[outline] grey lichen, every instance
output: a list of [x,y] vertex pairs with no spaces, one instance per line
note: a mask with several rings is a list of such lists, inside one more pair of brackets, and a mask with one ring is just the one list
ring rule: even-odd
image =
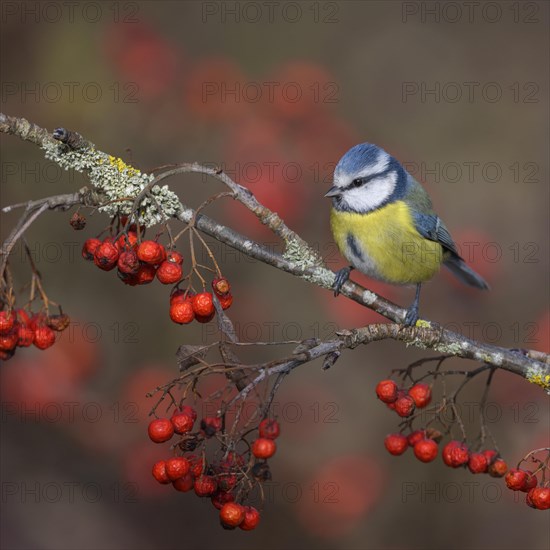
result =
[[[43,147],[47,159],[51,160],[67,170],[70,168],[87,175],[93,187],[103,193],[107,200],[98,210],[112,216],[117,214],[126,215],[131,214],[134,200],[145,187],[153,181],[154,176],[140,171],[126,164],[122,159],[111,156],[96,150],[93,146],[82,149],[72,150],[62,144],[46,143]],[[182,210],[182,205],[177,196],[166,185],[162,186],[157,185],[150,189],[148,194],[143,199],[133,220],[145,226],[151,226],[162,222],[178,214]]]
[[305,270],[320,265],[321,261],[316,252],[305,243],[294,239],[289,239],[285,244],[285,248],[283,253],[283,257],[290,262],[291,262],[301,270]]

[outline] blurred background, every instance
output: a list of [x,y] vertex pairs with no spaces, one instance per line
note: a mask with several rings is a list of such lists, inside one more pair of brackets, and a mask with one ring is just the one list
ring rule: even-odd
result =
[[[80,132],[100,149],[146,170],[169,163],[196,161],[222,167],[319,250],[333,270],[343,265],[328,228],[329,203],[324,197],[335,163],[350,146],[362,141],[377,143],[399,159],[426,187],[466,259],[492,284],[491,293],[475,293],[443,273],[423,290],[422,314],[466,335],[504,346],[548,350],[550,326],[548,283],[548,2],[325,2],[297,2],[2,2],[1,112],[24,117],[51,130],[61,126]],[[388,341],[346,353],[332,369],[323,373],[318,363],[300,368],[286,379],[274,403],[283,429],[262,522],[256,532],[223,531],[211,503],[158,485],[150,476],[151,464],[167,451],[147,440],[148,391],[176,376],[175,351],[181,343],[203,343],[217,337],[212,325],[176,326],[168,317],[168,289],[157,282],[145,287],[128,287],[80,258],[81,243],[107,226],[106,216],[92,215],[82,233],[71,230],[68,213],[47,213],[28,232],[27,239],[47,292],[72,317],[72,324],[50,350],[25,349],[1,366],[1,542],[5,549],[301,548],[316,549],[414,548],[547,548],[550,541],[545,513],[531,510],[499,480],[446,468],[439,459],[429,465],[418,463],[410,452],[394,459],[382,447],[385,434],[397,430],[397,417],[374,399],[374,386],[390,372],[428,354]],[[229,312],[242,341],[328,338],[335,330],[383,320],[378,315],[208,240],[231,283],[236,301]],[[489,397],[488,422],[506,461],[514,465],[528,450],[549,444],[549,403],[543,392],[514,376],[497,372]],[[83,176],[58,170],[35,146],[1,135],[1,203],[5,205],[74,190],[85,184]],[[276,241],[247,211],[225,198],[207,209],[209,215],[260,242],[276,247]],[[169,181],[184,203],[193,206],[222,189],[218,182],[191,175]],[[463,412],[475,438],[483,380],[474,382],[464,394]],[[414,290],[385,286],[354,273],[354,279],[402,305],[410,304]],[[29,262],[16,246],[11,265],[20,287],[29,280]],[[4,239],[17,219],[17,213],[2,216],[1,234]]]

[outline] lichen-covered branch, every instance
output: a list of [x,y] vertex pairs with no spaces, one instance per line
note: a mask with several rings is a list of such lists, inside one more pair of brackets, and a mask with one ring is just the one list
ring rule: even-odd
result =
[[[123,160],[99,151],[79,134],[58,128],[53,134],[25,120],[0,114],[0,132],[13,135],[44,148],[46,157],[66,169],[72,169],[85,174],[89,178],[90,188],[84,188],[74,194],[47,198],[19,205],[5,207],[2,212],[8,212],[17,207],[26,207],[23,216],[2,247],[1,264],[4,268],[10,250],[36,217],[48,210],[69,208],[76,204],[91,206],[109,215],[120,214],[128,215],[131,221],[147,226],[173,219],[194,224],[197,229],[253,258],[327,289],[331,289],[336,275],[325,266],[316,251],[287,226],[279,216],[258,202],[250,191],[235,182],[222,171],[194,163],[171,166],[157,174],[146,174],[126,164]],[[550,387],[550,360],[548,355],[526,350],[512,350],[478,342],[448,330],[433,322],[419,320],[415,328],[401,325],[407,310],[348,280],[340,293],[390,319],[394,324],[373,325],[343,333],[333,343],[323,343],[318,356],[339,353],[343,347],[353,348],[357,345],[390,338],[413,346],[484,363],[513,372],[549,391]],[[282,254],[273,251],[183,204],[174,191],[159,183],[168,177],[190,172],[202,173],[218,179],[229,188],[232,196],[250,210],[283,241],[284,250]],[[293,358],[295,364],[302,364],[300,358]],[[326,346],[332,347],[328,352]]]

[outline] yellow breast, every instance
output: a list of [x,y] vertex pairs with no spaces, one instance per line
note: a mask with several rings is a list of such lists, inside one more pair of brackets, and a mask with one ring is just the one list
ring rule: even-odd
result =
[[332,209],[331,214],[331,227],[336,242],[341,252],[355,268],[371,277],[396,284],[409,284],[427,281],[437,273],[443,259],[443,248],[439,243],[423,238],[416,229],[409,208],[403,201],[396,201],[373,212],[365,214],[342,212]]

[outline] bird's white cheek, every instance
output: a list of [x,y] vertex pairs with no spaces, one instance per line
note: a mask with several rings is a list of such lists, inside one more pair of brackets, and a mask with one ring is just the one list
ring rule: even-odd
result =
[[348,208],[360,212],[364,212],[376,209],[386,201],[391,195],[395,189],[397,176],[396,174],[390,174],[385,178],[371,181],[365,186],[355,189],[351,189],[346,192],[343,197],[343,201]]

